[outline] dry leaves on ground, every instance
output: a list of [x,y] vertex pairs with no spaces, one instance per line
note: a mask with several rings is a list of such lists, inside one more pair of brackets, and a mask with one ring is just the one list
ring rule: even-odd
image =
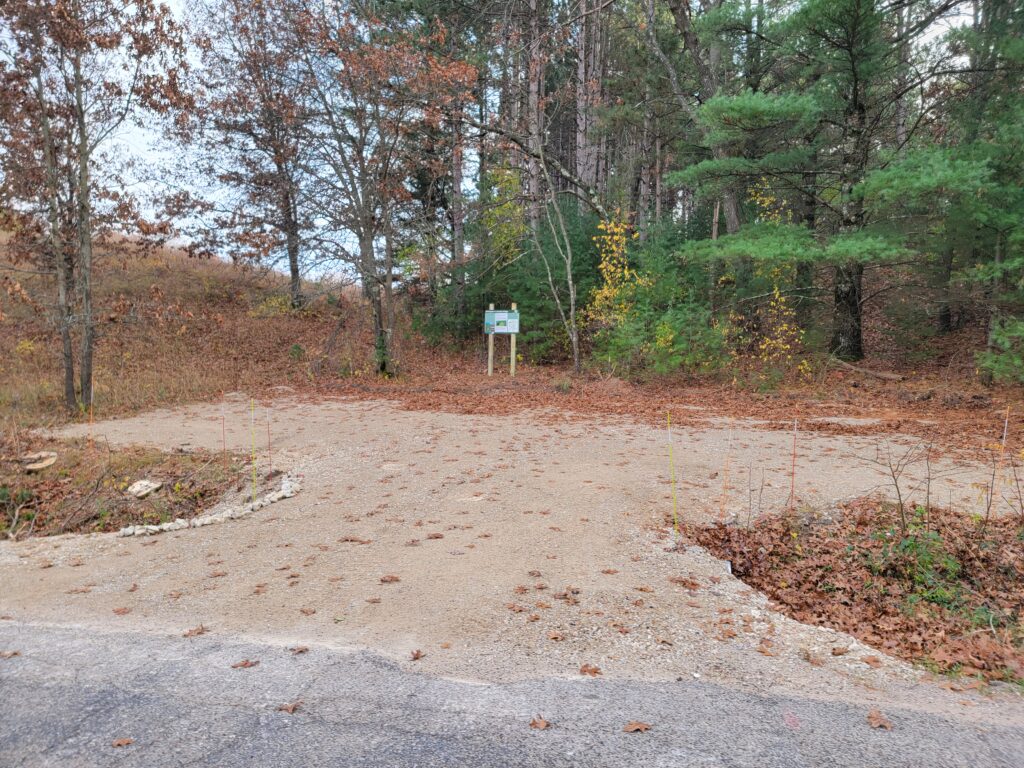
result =
[[623,731],[627,733],[645,732],[651,729],[650,725],[641,721],[630,721],[624,726]]
[[113,614],[121,616],[131,613],[131,608],[125,607],[119,607],[113,609]]
[[298,655],[307,653],[310,649],[306,646],[296,646],[289,649],[293,655]]
[[601,669],[594,665],[586,663],[579,668],[579,674],[594,677],[602,674]]
[[10,651],[0,651],[0,659],[10,659],[21,655],[20,651],[14,650]]
[[417,661],[422,659],[426,654],[419,649],[411,651],[410,657],[412,661]]
[[277,710],[290,714],[292,714],[301,707],[303,702],[300,700],[296,700],[296,701],[278,706]]
[[188,630],[184,634],[183,632],[183,637],[187,638],[199,636],[204,634],[208,632],[208,629],[202,624],[198,625],[198,626]]
[[383,584],[387,584],[396,583],[400,582],[400,577],[392,574],[381,576],[380,581]]
[[893,728],[892,722],[882,714],[880,710],[876,709],[873,709],[868,712],[866,717],[867,721],[871,727],[879,729],[890,730]]
[[231,665],[233,669],[240,669],[251,668],[259,665],[260,661],[255,661],[248,659],[244,659]]
[[119,738],[112,741],[111,746],[114,747],[125,747],[130,745],[134,743],[134,738]]
[[530,721],[530,728],[540,730],[546,729],[550,727],[550,723],[539,715]]

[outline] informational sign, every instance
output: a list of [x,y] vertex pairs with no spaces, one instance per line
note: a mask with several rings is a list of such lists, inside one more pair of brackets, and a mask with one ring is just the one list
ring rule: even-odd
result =
[[485,315],[484,330],[485,334],[515,334],[519,333],[519,312],[516,310],[486,310]]

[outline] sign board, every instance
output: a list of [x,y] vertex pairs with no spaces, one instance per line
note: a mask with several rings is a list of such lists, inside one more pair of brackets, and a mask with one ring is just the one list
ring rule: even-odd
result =
[[519,312],[516,310],[486,310],[485,315],[484,330],[485,334],[515,334],[519,333]]

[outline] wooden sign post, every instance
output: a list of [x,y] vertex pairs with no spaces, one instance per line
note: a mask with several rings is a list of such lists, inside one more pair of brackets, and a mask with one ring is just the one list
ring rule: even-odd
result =
[[485,315],[484,331],[488,339],[488,376],[493,376],[494,352],[494,334],[510,334],[510,376],[515,377],[516,361],[516,339],[519,329],[519,315],[516,303],[511,303],[511,310],[495,310],[494,305],[490,303]]
[[[486,330],[487,326],[486,318],[485,321],[485,332],[487,333],[488,343],[488,368],[487,372],[488,376],[493,376],[494,349],[494,335],[493,324],[491,324],[489,332]],[[492,302],[489,306],[489,311],[493,313],[495,306]]]
[[[510,377],[514,378],[516,367],[516,339],[517,335],[516,331],[512,331],[510,339]],[[511,305],[512,314],[515,314],[516,318],[516,330],[518,330],[518,316],[517,305],[514,301]]]

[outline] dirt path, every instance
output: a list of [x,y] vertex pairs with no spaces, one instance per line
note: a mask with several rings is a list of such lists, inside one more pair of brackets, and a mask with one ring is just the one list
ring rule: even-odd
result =
[[[629,423],[570,419],[552,413],[499,418],[405,411],[383,402],[278,403],[272,408],[273,465],[303,475],[302,493],[239,521],[140,540],[106,535],[0,544],[0,614],[18,621],[177,634],[201,624],[216,634],[295,644],[372,649],[423,672],[469,680],[504,681],[578,675],[581,664],[596,665],[605,677],[651,680],[703,679],[757,694],[783,689],[810,696],[957,713],[957,717],[993,721],[1022,717],[1020,703],[994,704],[991,698],[919,685],[919,673],[892,659],[873,669],[862,658],[882,655],[832,631],[800,625],[770,610],[766,600],[729,575],[727,566],[696,546],[674,553],[663,517],[671,508],[664,432]],[[746,515],[751,484],[768,509],[784,504],[789,495],[792,435],[724,422],[674,433],[682,516],[712,520],[721,510]],[[874,463],[877,440],[800,434],[796,479],[798,498],[818,506],[884,486],[883,470]],[[112,443],[150,443],[168,448],[221,447],[221,407],[205,405],[94,425],[93,434]],[[933,495],[967,507],[986,473],[933,462]],[[226,406],[228,446],[245,450],[251,442],[248,400],[236,399]],[[266,467],[266,411],[257,410],[257,434],[262,466]],[[773,637],[774,657],[756,651],[765,636]],[[832,647],[851,648],[845,655],[832,656]]]

